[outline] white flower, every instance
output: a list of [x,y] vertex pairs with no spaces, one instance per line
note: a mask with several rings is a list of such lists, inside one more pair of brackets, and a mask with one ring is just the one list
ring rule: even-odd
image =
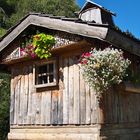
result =
[[[127,74],[126,75],[126,70],[130,64],[130,62],[128,59],[124,59],[123,56],[123,52],[120,50],[115,49],[111,48],[107,48],[103,50],[98,50],[94,49],[89,53],[92,54],[88,57],[85,57],[84,60],[86,59],[87,60],[87,64],[82,63],[81,66],[82,68],[83,74],[86,80],[89,84],[91,86],[97,90],[98,92],[102,92],[112,85],[113,84],[119,84]],[[80,61],[82,62],[82,60]]]

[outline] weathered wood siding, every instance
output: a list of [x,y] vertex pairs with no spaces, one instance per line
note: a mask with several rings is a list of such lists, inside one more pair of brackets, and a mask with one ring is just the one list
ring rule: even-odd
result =
[[79,59],[78,55],[69,55],[67,56],[63,56],[59,57],[58,64],[59,64],[58,68],[59,72],[59,83],[58,87],[40,90],[35,90],[33,83],[34,79],[33,70],[33,63],[27,62],[29,64],[19,64],[12,67],[11,92],[11,98],[10,121],[11,125],[26,125],[30,124],[35,125],[58,125],[62,124],[66,125],[71,124],[91,124],[102,123],[111,124],[134,123],[140,123],[140,107],[139,109],[140,94],[135,94],[127,93],[126,91],[122,91],[122,89],[111,89],[104,95],[102,100],[99,105],[94,91],[85,83],[80,70],[80,65],[78,61]]
[[102,24],[101,14],[101,10],[98,8],[92,8],[92,9],[84,11],[85,12],[81,13],[79,18],[83,20],[83,21],[94,22],[101,24]]
[[124,89],[124,88],[120,86],[121,87],[115,87],[111,89],[106,93],[104,95],[101,104],[100,102],[100,107],[103,113],[104,123],[109,124],[119,124],[126,123],[131,124],[136,123],[140,123],[140,111],[139,104],[140,100],[140,96],[139,92],[138,94],[130,92],[123,91]]
[[80,70],[80,65],[78,61],[80,59],[76,56],[69,56],[65,57],[59,57],[59,88],[55,87],[51,89],[38,90],[34,88],[33,83],[34,79],[33,70],[33,63],[31,64],[29,63],[24,65],[20,64],[12,67],[11,91],[11,102],[10,119],[11,125],[26,125],[30,124],[34,125],[43,124],[41,125],[74,124],[86,124],[97,123],[98,119],[97,115],[98,107],[97,101],[94,93],[90,90],[89,86],[85,83]]

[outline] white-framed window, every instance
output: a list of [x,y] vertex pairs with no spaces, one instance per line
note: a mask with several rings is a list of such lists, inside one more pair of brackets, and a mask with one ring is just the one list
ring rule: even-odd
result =
[[51,60],[53,61],[41,62],[39,64],[39,62],[35,64],[34,68],[33,72],[34,70],[34,83],[36,88],[46,87],[55,86],[57,85],[57,71],[56,60]]

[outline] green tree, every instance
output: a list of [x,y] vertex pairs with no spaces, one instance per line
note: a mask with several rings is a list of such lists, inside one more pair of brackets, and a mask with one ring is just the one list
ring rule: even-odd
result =
[[6,14],[2,7],[0,7],[0,27],[2,27],[4,23],[6,16]]
[[9,74],[1,73],[0,74],[0,140],[5,140],[6,137],[9,130],[9,102],[10,88],[9,84],[10,82],[10,78]]
[[14,25],[15,23],[23,17],[30,12],[37,12],[41,13],[57,15],[58,16],[75,17],[75,16],[74,12],[78,10],[79,10],[79,8],[75,1],[76,0],[19,0],[0,0],[0,27],[7,29]]
[[[30,12],[37,12],[42,13],[51,14],[59,16],[74,17],[76,17],[75,16],[74,12],[78,10],[79,10],[79,8],[75,1],[76,0],[19,0],[21,1],[13,0],[15,1],[12,3],[11,4],[11,0],[8,1],[9,6],[14,7],[15,12],[9,17],[11,18],[7,18],[6,23],[7,27],[9,27],[15,24],[17,21]],[[15,7],[11,5],[15,2]]]
[[6,32],[7,31],[3,28],[2,28],[4,25],[6,17],[6,14],[2,7],[0,7],[0,37],[4,35]]
[[2,28],[0,28],[0,37],[1,37],[6,33],[6,29]]
[[15,3],[12,3],[16,0],[10,1],[12,0],[0,0],[0,27],[5,27],[5,22],[7,18],[8,20],[8,16],[9,18],[14,11],[15,9]]

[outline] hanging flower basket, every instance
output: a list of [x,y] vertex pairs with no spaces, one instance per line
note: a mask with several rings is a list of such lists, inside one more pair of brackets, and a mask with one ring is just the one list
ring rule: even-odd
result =
[[25,55],[30,56],[33,58],[38,57],[41,59],[46,58],[46,59],[50,57],[51,55],[50,51],[53,46],[54,44],[55,46],[55,38],[51,35],[47,35],[43,33],[39,33],[41,34],[34,35],[32,40],[31,43],[30,43],[26,46],[25,46],[20,49],[21,53],[21,56]]
[[128,76],[127,75],[126,71],[128,67],[130,64],[130,60],[124,58],[123,56],[123,52],[120,50],[115,49],[111,48],[107,48],[103,50],[99,50],[93,49],[89,52],[82,54],[81,59],[81,67],[83,74],[84,78],[85,78],[87,83],[93,88],[97,91],[98,96],[105,91],[112,85],[114,84],[118,84],[122,82],[124,77]]

